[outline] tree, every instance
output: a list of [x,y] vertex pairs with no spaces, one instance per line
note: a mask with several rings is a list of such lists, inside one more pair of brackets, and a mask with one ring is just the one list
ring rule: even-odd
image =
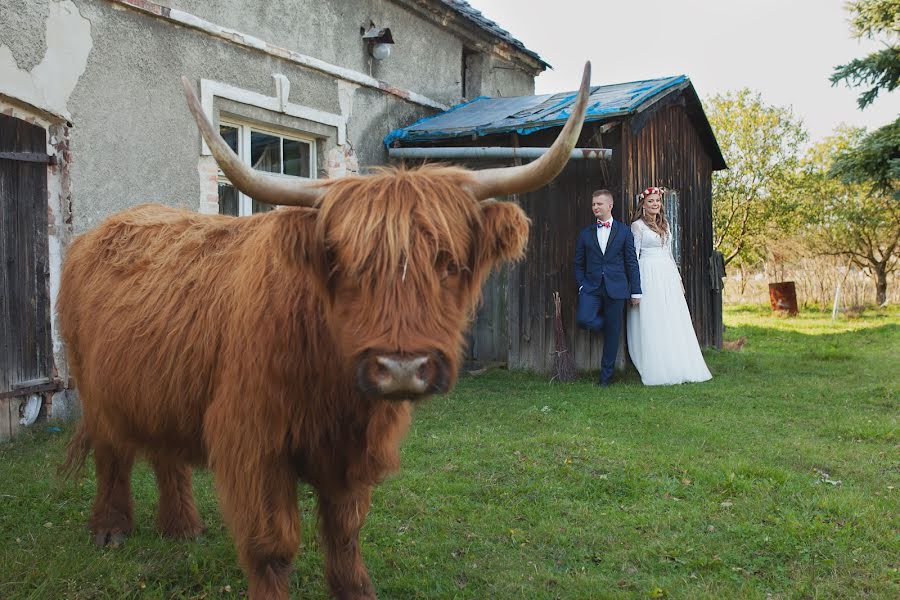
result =
[[896,42],[900,33],[900,0],[858,0],[848,3],[847,7],[851,13],[851,32],[854,38],[859,39],[864,37],[873,40],[880,39],[886,47],[864,57],[836,67],[830,78],[833,86],[843,81],[850,87],[870,86],[861,93],[857,101],[860,109],[864,109],[874,101],[882,90],[889,92],[894,90],[900,83],[900,48]]
[[[876,302],[881,305],[886,301],[887,276],[898,268],[898,240],[900,236],[900,205],[898,201],[897,183],[900,179],[900,117],[894,122],[866,135],[860,130],[844,130],[822,144],[816,164],[819,182],[830,180],[833,191],[836,180],[843,184],[843,193],[831,194],[820,232],[826,241],[856,264],[872,273],[876,282]],[[900,47],[897,42],[900,35],[900,0],[858,0],[847,5],[851,13],[851,32],[855,38],[881,39],[885,48],[835,68],[830,80],[834,86],[842,81],[851,87],[869,86],[857,99],[859,108],[864,109],[876,99],[881,91],[892,92],[900,85]]]
[[897,196],[897,183],[900,179],[900,117],[894,122],[875,131],[861,139],[854,147],[846,149],[836,156],[831,167],[831,174],[847,183],[854,184],[870,183],[878,193]]
[[873,277],[876,290],[876,303],[880,305],[886,302],[888,277],[900,268],[900,205],[888,190],[883,189],[866,179],[848,182],[834,175],[836,160],[851,153],[869,138],[863,129],[840,127],[833,136],[811,148],[804,162],[804,194],[800,212],[806,216],[812,245],[821,254],[843,256]]
[[791,209],[794,202],[791,182],[799,165],[801,147],[807,137],[801,122],[788,108],[766,105],[758,93],[744,89],[709,98],[706,103],[707,113],[729,169],[715,173],[713,179],[713,201],[714,247],[724,254],[726,265],[737,258],[742,266],[757,264],[764,257],[767,240],[792,226],[794,213]]
[[[870,86],[857,100],[860,110],[864,109],[874,101],[881,91],[892,92],[900,85],[900,47],[897,42],[900,37],[900,0],[858,0],[847,5],[851,13],[851,33],[856,38],[881,39],[886,48],[836,68],[830,79],[834,86],[843,81],[851,87]],[[878,193],[892,195],[897,199],[897,183],[900,179],[900,117],[893,122],[875,131],[838,155],[833,162],[831,173],[847,183],[870,183]]]

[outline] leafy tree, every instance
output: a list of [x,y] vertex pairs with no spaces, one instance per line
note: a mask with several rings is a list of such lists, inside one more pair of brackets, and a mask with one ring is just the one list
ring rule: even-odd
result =
[[834,175],[837,160],[848,155],[872,136],[866,136],[863,129],[839,127],[835,134],[810,149],[803,166],[804,181],[800,189],[804,190],[800,213],[804,214],[813,248],[822,254],[844,257],[873,276],[876,290],[876,303],[880,305],[886,301],[888,277],[900,268],[900,205],[888,190],[879,187],[864,177],[857,181],[847,182]]
[[713,201],[714,247],[724,254],[726,264],[736,259],[744,266],[756,265],[764,257],[767,240],[794,226],[795,212],[791,209],[795,201],[792,182],[800,162],[800,149],[807,136],[800,120],[787,108],[766,105],[758,93],[744,89],[709,98],[706,103],[707,114],[729,169],[715,173],[713,177]]
[[860,109],[864,109],[874,101],[882,90],[891,92],[900,84],[900,47],[897,42],[900,31],[900,0],[859,0],[847,3],[847,7],[851,13],[851,33],[857,39],[865,38],[883,41],[885,47],[864,57],[836,67],[830,78],[833,86],[843,81],[850,87],[869,86],[860,95],[857,101]]

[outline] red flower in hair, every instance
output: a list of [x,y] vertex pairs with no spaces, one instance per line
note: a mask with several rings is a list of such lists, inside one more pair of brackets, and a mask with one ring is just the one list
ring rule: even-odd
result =
[[652,194],[657,194],[661,196],[663,195],[663,188],[652,186],[645,189],[640,195],[640,200],[642,200],[646,197]]

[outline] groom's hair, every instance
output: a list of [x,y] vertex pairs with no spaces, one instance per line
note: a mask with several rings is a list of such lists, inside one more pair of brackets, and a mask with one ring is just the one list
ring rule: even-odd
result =
[[614,197],[611,191],[610,191],[606,189],[598,189],[592,193],[592,198],[598,196],[605,195],[609,197],[611,201],[614,201]]

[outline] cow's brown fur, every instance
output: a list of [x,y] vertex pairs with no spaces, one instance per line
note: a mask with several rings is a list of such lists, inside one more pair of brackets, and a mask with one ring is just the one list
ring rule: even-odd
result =
[[152,462],[160,491],[157,527],[170,536],[194,536],[203,528],[191,492],[191,466],[209,465],[254,598],[287,598],[288,573],[301,535],[295,487],[300,478],[317,489],[327,577],[332,593],[339,598],[373,598],[374,592],[358,549],[358,534],[367,514],[372,486],[398,468],[398,447],[411,419],[411,402],[365,396],[356,388],[353,367],[356,356],[370,348],[393,352],[439,351],[448,359],[451,385],[456,376],[463,332],[478,301],[482,281],[496,263],[521,257],[528,235],[528,219],[515,204],[499,202],[480,206],[464,187],[471,177],[465,169],[427,167],[331,181],[318,208],[288,208],[243,218],[203,215],[162,206],[144,205],[119,213],[74,241],[66,256],[58,307],[71,368],[83,402],[83,418],[70,446],[69,465],[78,466],[93,447],[98,489],[90,525],[98,542],[118,541],[133,528],[129,477],[134,457],[145,456]]

